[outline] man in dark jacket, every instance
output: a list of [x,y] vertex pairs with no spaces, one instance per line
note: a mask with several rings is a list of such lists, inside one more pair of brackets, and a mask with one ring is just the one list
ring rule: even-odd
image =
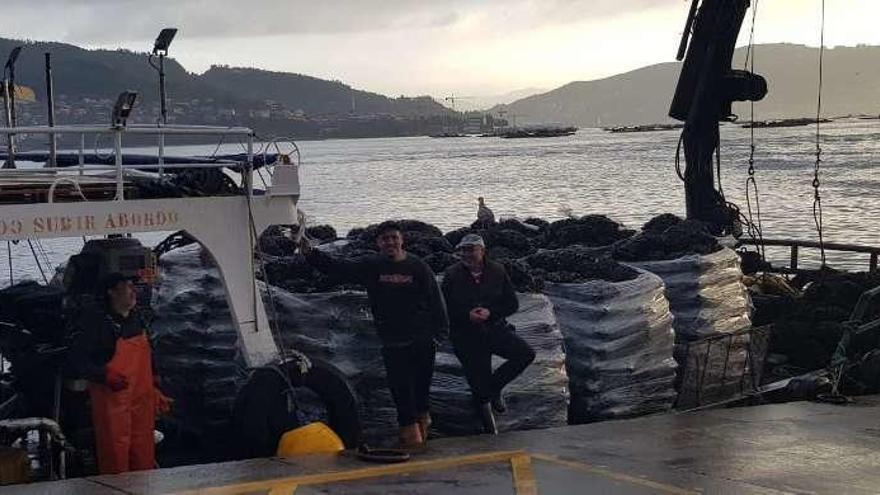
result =
[[[514,333],[514,328],[505,319],[518,311],[518,300],[513,286],[503,266],[485,258],[485,243],[479,235],[467,234],[456,247],[462,260],[446,270],[442,285],[450,319],[451,339],[457,356],[461,362],[486,432],[498,434],[493,412],[502,413],[506,411],[502,393],[504,387],[522,373],[535,358],[534,350],[520,337]],[[493,372],[492,367],[492,355],[498,355],[508,360]]]
[[102,282],[106,302],[101,310],[88,313],[79,324],[80,332],[75,336],[70,353],[71,364],[75,374],[89,381],[88,389],[91,403],[98,466],[100,474],[113,474],[130,471],[153,469],[155,465],[154,437],[155,415],[169,412],[172,401],[161,393],[154,383],[151,348],[145,331],[146,326],[136,306],[136,291],[131,278],[118,273],[111,273]]
[[429,407],[429,393],[433,375],[437,340],[444,338],[448,330],[448,321],[444,302],[432,270],[424,261],[404,250],[402,232],[396,222],[384,222],[378,226],[376,241],[380,254],[356,262],[334,258],[313,248],[304,237],[299,244],[308,262],[320,270],[365,286],[379,337],[382,343],[382,353],[390,389],[397,408],[400,443],[404,448],[418,448],[424,445],[430,420]]

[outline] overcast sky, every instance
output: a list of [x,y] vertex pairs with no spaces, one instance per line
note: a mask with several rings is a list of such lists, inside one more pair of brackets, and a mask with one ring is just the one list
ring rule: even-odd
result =
[[[247,66],[300,73],[344,81],[356,87],[391,95],[495,95],[523,88],[552,88],[574,80],[595,79],[650,64],[673,59],[690,0],[152,0],[2,0],[4,13],[0,19],[0,37],[61,41],[89,47],[126,48],[146,52],[161,27],[174,26],[180,29],[170,53],[190,71],[202,72],[212,64]],[[757,43],[788,42],[818,46],[820,0],[758,0]],[[880,44],[880,0],[827,0],[826,44],[831,45]],[[748,19],[740,41],[747,42]]]

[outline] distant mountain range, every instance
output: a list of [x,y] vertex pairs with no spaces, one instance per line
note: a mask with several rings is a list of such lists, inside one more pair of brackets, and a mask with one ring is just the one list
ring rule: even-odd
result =
[[[201,75],[187,72],[176,60],[168,58],[165,63],[171,120],[180,123],[242,124],[276,134],[316,137],[343,137],[424,134],[441,130],[452,111],[429,97],[394,98],[356,89],[341,82],[324,80],[304,75],[235,67],[215,66]],[[44,52],[51,52],[59,123],[106,122],[115,97],[123,90],[139,91],[139,104],[131,120],[137,122],[154,122],[158,114],[158,75],[147,62],[147,54],[123,50],[89,50],[63,43],[22,41],[0,38],[0,64],[14,46],[25,45],[16,65],[16,83],[34,89],[38,101],[45,101]],[[45,123],[45,111],[41,105],[22,105],[20,123]]]
[[[393,98],[357,89],[343,83],[297,74],[216,65],[201,75],[187,72],[178,62],[169,58],[166,62],[171,120],[178,123],[243,124],[268,133],[316,137],[392,136],[430,134],[464,124],[465,118],[429,96]],[[67,44],[51,42],[26,42],[0,38],[0,59],[16,46],[25,44],[17,65],[17,83],[33,89],[39,102],[44,100],[44,52],[52,52],[59,123],[106,121],[117,93],[127,89],[139,91],[142,100],[132,120],[152,123],[158,114],[157,73],[147,63],[146,54],[122,50],[89,50]],[[462,98],[456,101],[456,110],[467,111],[497,102],[513,102],[495,106],[488,111],[496,116],[501,110],[516,116],[516,123],[547,123],[572,124],[584,127],[660,123],[668,122],[667,113],[681,65],[675,62],[654,65],[604,79],[569,83],[558,89],[522,97],[539,89],[526,89],[490,98]],[[757,119],[804,117],[815,113],[818,49],[789,43],[755,46],[756,71],[769,79],[769,96],[756,106]],[[836,47],[825,51],[824,115],[880,114],[880,46]],[[22,105],[21,123],[45,123],[45,110],[39,105]],[[737,49],[735,66],[742,67],[746,49]],[[733,108],[743,119],[748,117],[746,105],[738,105]]]
[[[667,114],[682,64],[674,62],[654,65],[604,79],[570,83],[548,92],[523,98],[508,105],[495,106],[492,112],[503,110],[518,116],[516,122],[576,124],[583,127],[662,123],[671,121]],[[755,46],[755,71],[768,79],[769,95],[756,105],[756,120],[815,116],[818,84],[818,48],[789,44],[770,44]],[[880,109],[880,47],[876,46],[826,48],[824,65],[823,114],[828,117],[860,114],[879,115]],[[743,68],[745,48],[736,50],[734,67]],[[733,110],[744,119],[748,118],[748,105],[738,103]]]

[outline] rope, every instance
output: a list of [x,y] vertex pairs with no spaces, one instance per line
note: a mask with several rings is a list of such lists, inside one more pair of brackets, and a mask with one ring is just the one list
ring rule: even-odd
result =
[[7,241],[7,250],[8,264],[9,276],[10,286],[14,285],[13,269],[12,258],[11,245],[11,241]]
[[[266,284],[266,286],[272,318],[268,322],[269,328],[274,338],[279,349],[280,356],[284,361],[288,357],[288,353],[281,339],[277,328],[278,320],[278,314],[273,291],[268,279],[262,250],[259,244],[259,235],[257,231],[253,208],[251,195],[246,193],[249,219],[249,235],[251,243],[252,259],[256,258],[258,262],[258,267],[261,275]],[[255,324],[256,324],[257,299],[259,295],[255,277],[253,277],[253,288],[254,302],[253,300]]]
[[36,239],[35,242],[38,250],[42,256],[46,265],[51,271],[53,274],[57,268],[51,260],[46,249],[44,247],[40,239]]
[[715,145],[715,154],[717,186],[719,194],[723,204],[726,203],[725,195],[723,189],[721,174],[721,157],[720,134],[719,132]]
[[821,0],[821,17],[820,40],[819,62],[818,69],[818,88],[816,122],[816,141],[814,175],[812,186],[814,190],[814,199],[812,208],[814,221],[818,235],[821,258],[821,267],[826,267],[826,256],[824,243],[823,222],[823,216],[820,191],[820,171],[822,159],[821,138],[821,120],[822,104],[824,57],[825,17],[825,0]]
[[44,270],[43,269],[41,261],[37,254],[32,241],[28,238],[27,241],[35,261],[38,268],[45,283],[48,284],[49,282]]
[[681,149],[682,149],[684,133],[682,133],[679,138],[676,150],[675,159],[675,170],[677,175],[682,182],[686,182],[685,177],[681,169]]

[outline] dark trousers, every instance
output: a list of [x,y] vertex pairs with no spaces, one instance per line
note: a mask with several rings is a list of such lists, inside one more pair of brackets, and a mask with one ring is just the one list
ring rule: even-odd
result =
[[[504,325],[495,325],[490,327],[478,328],[452,335],[452,340],[456,355],[461,363],[475,400],[480,404],[485,404],[500,393],[504,387],[521,374],[535,360],[535,351],[511,329]],[[493,372],[492,367],[492,355],[497,355],[507,360]]]
[[418,417],[429,412],[429,395],[434,369],[436,349],[433,340],[426,340],[400,347],[383,347],[382,352],[389,387],[394,401],[396,405],[399,425],[403,427],[416,423]]

